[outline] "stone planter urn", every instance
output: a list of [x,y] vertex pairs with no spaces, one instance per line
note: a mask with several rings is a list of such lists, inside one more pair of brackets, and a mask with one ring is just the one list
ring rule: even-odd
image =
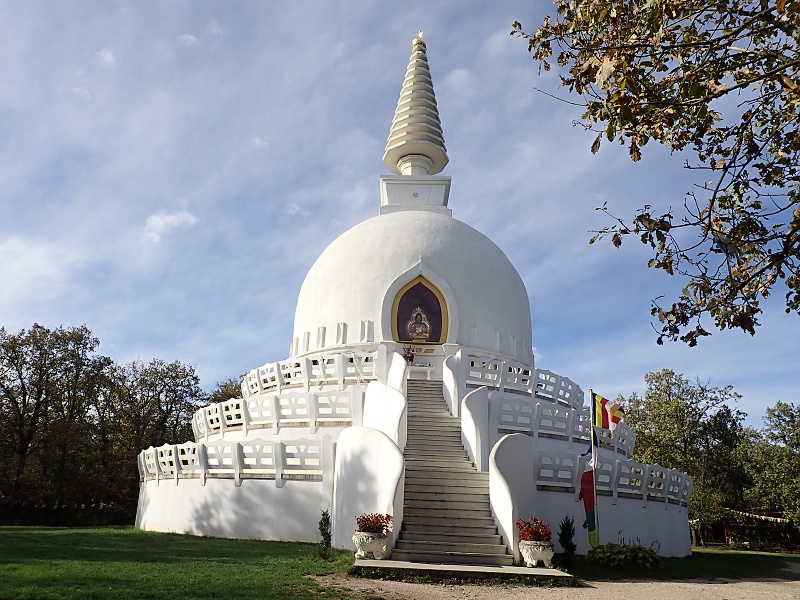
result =
[[520,540],[519,545],[520,551],[524,560],[526,567],[536,567],[538,562],[541,560],[546,568],[552,568],[551,560],[554,554],[554,546],[552,542],[548,541],[538,541]]
[[352,540],[356,548],[355,558],[360,559],[366,558],[371,553],[375,559],[382,559],[383,555],[386,550],[387,535],[382,533],[360,532],[356,531],[353,536]]

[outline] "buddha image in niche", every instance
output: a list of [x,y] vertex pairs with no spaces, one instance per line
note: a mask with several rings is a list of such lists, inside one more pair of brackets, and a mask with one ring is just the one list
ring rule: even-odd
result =
[[406,328],[409,340],[417,342],[421,342],[428,341],[431,333],[431,326],[425,313],[419,305],[412,313],[410,318],[406,325]]

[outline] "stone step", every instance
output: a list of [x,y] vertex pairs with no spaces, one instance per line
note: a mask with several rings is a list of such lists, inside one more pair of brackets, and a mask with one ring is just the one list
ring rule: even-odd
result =
[[[441,451],[435,450],[407,450],[403,453],[406,459],[415,460],[436,464],[439,459],[454,461],[465,461],[470,464],[473,464],[464,450],[445,450]],[[443,462],[441,466],[446,466]]]
[[453,460],[457,459],[471,462],[465,450],[457,448],[427,448],[423,449],[419,448],[409,448],[407,447],[404,452],[404,456],[408,458],[414,457],[417,458],[423,458],[436,461],[435,460],[440,457],[447,458]]
[[447,432],[449,431],[432,431],[426,432],[407,430],[407,440],[406,445],[418,446],[422,445],[437,444],[438,446],[463,447],[463,443],[461,433],[457,431]]
[[454,491],[438,486],[432,486],[424,491],[416,490],[409,490],[407,485],[405,491],[405,498],[406,502],[412,501],[429,502],[437,502],[439,501],[451,503],[468,502],[481,502],[489,504],[489,491],[463,491],[467,488],[460,488]]
[[449,411],[442,408],[429,408],[431,409],[420,407],[409,407],[407,413],[409,418],[426,418],[424,419],[434,418],[449,419],[456,420]]
[[507,554],[507,546],[500,544],[469,543],[461,542],[424,540],[409,540],[399,539],[394,549],[413,551],[431,551],[451,553],[496,554]]
[[417,434],[428,435],[434,435],[438,432],[440,434],[454,434],[460,437],[461,431],[460,424],[449,421],[425,420],[418,421],[407,420],[407,435]]
[[435,465],[440,465],[442,469],[447,469],[454,465],[462,465],[466,464],[472,466],[472,463],[465,453],[461,455],[457,456],[441,454],[430,455],[412,454],[405,454],[406,464],[425,463]]
[[404,501],[404,510],[411,510],[413,514],[418,514],[419,511],[431,510],[440,510],[444,511],[452,509],[453,511],[488,512],[487,514],[491,514],[490,504],[486,498],[481,498],[474,500],[469,500],[465,499],[461,500],[440,499],[425,499],[413,497],[406,497]]
[[403,525],[418,525],[433,526],[437,525],[442,526],[449,526],[451,531],[458,531],[466,528],[467,525],[471,527],[482,528],[488,527],[495,528],[496,526],[494,518],[490,515],[469,515],[470,520],[468,524],[464,522],[464,517],[452,514],[436,515],[427,515],[423,513],[404,514]]
[[494,544],[498,545],[502,544],[502,536],[496,533],[490,528],[475,528],[479,530],[475,532],[454,532],[448,531],[444,532],[432,531],[430,529],[418,530],[419,531],[408,530],[404,527],[399,539],[406,541],[422,541],[424,542],[433,541],[457,543]]
[[444,480],[440,478],[430,482],[416,478],[406,479],[404,487],[406,493],[416,494],[421,493],[441,493],[454,494],[458,493],[473,494],[477,494],[488,493],[488,482],[479,478],[468,478],[456,480],[452,479]]
[[462,522],[457,519],[437,519],[436,522],[429,522],[422,518],[413,517],[409,519],[404,518],[403,525],[401,533],[426,535],[427,534],[475,537],[488,537],[499,535],[494,521],[488,522],[483,520],[479,523],[475,523],[471,522],[467,523]]
[[[481,471],[454,470],[448,471],[443,471],[433,468],[428,468],[417,466],[406,466],[406,482],[413,483],[420,483],[429,482],[429,485],[449,485],[449,482],[464,482],[460,485],[465,485],[472,481],[489,489],[489,474]],[[417,480],[409,482],[409,479]]]
[[427,448],[442,449],[442,450],[455,448],[464,449],[460,436],[456,437],[448,438],[432,437],[429,439],[417,439],[407,440],[405,447],[415,449]]
[[456,480],[467,480],[484,482],[488,489],[488,479],[480,476],[473,476],[474,468],[469,464],[449,466],[447,471],[442,471],[436,464],[430,463],[410,463],[406,461],[406,480],[410,479],[433,482],[444,482]]
[[437,493],[456,494],[481,494],[488,493],[488,482],[478,479],[463,479],[459,480],[438,478],[434,479],[406,478],[404,488],[407,496],[419,494],[433,494]]
[[510,566],[514,564],[512,555],[473,553],[444,552],[417,550],[413,551],[407,550],[393,550],[392,555],[392,560],[445,564],[462,564],[485,565]]
[[[475,519],[487,519],[493,522],[491,510],[488,506],[478,506],[466,508],[450,507],[443,505],[439,508],[427,506],[406,506],[404,508],[404,519],[417,517],[427,519],[440,518],[448,518],[453,520],[466,519],[470,520]],[[487,523],[480,523],[485,525]]]

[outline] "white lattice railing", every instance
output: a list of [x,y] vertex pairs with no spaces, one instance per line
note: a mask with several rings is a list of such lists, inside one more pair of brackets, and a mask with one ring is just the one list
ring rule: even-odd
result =
[[305,390],[324,385],[336,384],[342,387],[347,383],[368,381],[376,378],[375,366],[376,352],[347,351],[334,353],[322,353],[266,364],[249,372],[242,381],[241,388],[243,398],[270,392],[279,392],[288,387],[301,387]]
[[[687,507],[693,488],[693,482],[690,476],[680,471],[655,465],[644,464],[633,460],[617,460],[599,456],[596,473],[597,489],[602,493],[611,494],[615,505],[618,498],[628,498],[641,499],[642,503],[656,502],[679,504]],[[538,462],[534,469],[537,488],[549,491],[561,491],[579,494],[581,477],[586,468],[589,457],[581,457],[567,452],[540,450]]]
[[464,372],[467,385],[480,387],[485,386],[502,390],[512,391],[533,394],[533,369],[529,366],[517,361],[467,353],[462,359],[464,363]]
[[[577,443],[589,445],[591,426],[591,417],[588,411],[575,409],[559,404],[540,401],[534,398],[515,394],[491,392],[490,397],[490,428],[495,428],[498,435],[513,433],[521,433],[535,437],[549,437],[568,441],[571,445]],[[613,437],[609,429],[595,428],[603,446],[612,449],[626,457],[631,457],[635,442],[635,433],[624,423],[617,424]]]
[[567,406],[580,410],[584,404],[584,393],[579,386],[569,379],[556,374],[548,370],[535,369],[534,375],[535,391],[537,397],[550,400],[555,403],[561,404]]
[[465,381],[468,386],[475,387],[485,386],[491,389],[527,394],[559,404],[580,410],[584,404],[584,393],[578,385],[569,379],[556,374],[548,370],[534,369],[520,362],[516,361],[468,353],[463,359]]
[[213,434],[224,433],[229,430],[241,430],[246,434],[250,429],[269,428],[276,432],[283,427],[306,427],[314,434],[320,427],[357,425],[361,424],[364,385],[352,385],[343,390],[331,389],[305,392],[294,390],[278,394],[265,394],[229,400],[205,406],[194,413],[192,423],[196,441]]
[[200,478],[203,485],[208,478],[223,478],[234,479],[238,485],[242,479],[275,479],[279,481],[293,479],[321,481],[331,476],[333,471],[333,444],[330,437],[326,436],[322,440],[302,439],[283,442],[256,439],[239,442],[219,441],[162,446],[157,448],[150,447],[139,454],[138,463],[141,480],[174,480]]

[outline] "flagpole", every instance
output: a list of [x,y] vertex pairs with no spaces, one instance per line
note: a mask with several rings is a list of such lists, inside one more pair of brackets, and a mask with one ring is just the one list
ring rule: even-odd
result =
[[596,401],[594,392],[590,388],[591,416],[591,432],[590,436],[592,463],[593,496],[595,517],[595,527],[598,545],[600,540],[599,531],[599,508],[597,500],[597,464],[599,440],[597,440],[595,428],[596,426]]

